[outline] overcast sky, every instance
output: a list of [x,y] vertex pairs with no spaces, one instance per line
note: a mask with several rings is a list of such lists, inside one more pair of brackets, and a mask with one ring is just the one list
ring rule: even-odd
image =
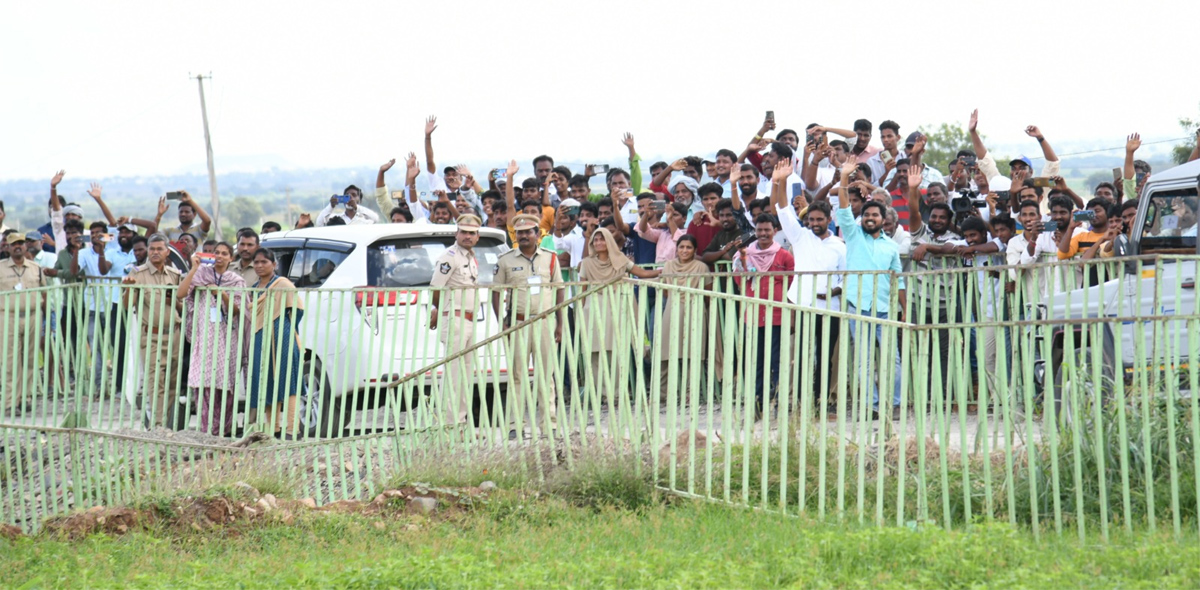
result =
[[1037,124],[1053,140],[1102,140],[1116,146],[1130,130],[1151,139],[1180,137],[1177,117],[1200,115],[1200,75],[1193,58],[1200,4],[1192,1],[1118,3],[1038,1],[970,2],[619,2],[272,2],[243,0],[236,2],[7,2],[0,23],[0,179],[48,177],[62,167],[75,177],[173,173],[203,167],[204,155],[197,86],[188,74],[213,72],[206,91],[217,164],[266,155],[293,167],[362,166],[421,149],[423,117],[436,112],[440,125],[435,137],[439,163],[517,158],[524,163],[543,151],[562,159],[623,158],[622,131],[634,132],[641,154],[681,155],[742,147],[770,108],[782,126],[800,128],[812,121],[849,128],[854,118],[895,119],[906,133],[921,124],[965,120],[973,107],[981,108],[981,129],[998,145],[1022,142],[1024,125]]

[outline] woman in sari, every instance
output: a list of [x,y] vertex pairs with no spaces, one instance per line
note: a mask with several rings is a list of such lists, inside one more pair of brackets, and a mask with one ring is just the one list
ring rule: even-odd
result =
[[[700,343],[698,348],[700,355],[704,355],[704,347],[707,337],[703,297],[660,288],[660,297],[664,298],[661,320],[660,335],[655,340],[659,342],[660,384],[660,399],[666,404],[671,359],[679,359],[675,368],[683,375],[683,359],[691,358],[693,362],[698,362],[701,356],[689,356],[697,339]],[[709,278],[696,275],[707,275],[709,271],[708,265],[696,257],[697,251],[697,239],[685,233],[676,241],[674,258],[666,262],[662,270],[660,283],[691,288],[705,289],[710,282]],[[677,348],[672,355],[672,342],[678,342]],[[682,395],[684,385],[680,380],[680,390]]]
[[[617,375],[613,358],[614,335],[622,331],[623,325],[627,331],[633,327],[635,310],[628,300],[621,296],[625,291],[618,288],[608,289],[584,299],[584,333],[590,333],[591,348],[590,365],[597,392],[606,387],[616,387]],[[624,236],[621,232],[613,233],[606,227],[600,227],[593,230],[587,242],[589,253],[580,263],[580,281],[592,283],[587,289],[598,288],[603,284],[631,274],[639,278],[651,279],[659,276],[661,269],[644,269],[635,265],[622,251]],[[615,393],[608,398],[614,400]],[[611,218],[605,224],[611,224]]]
[[189,388],[197,392],[201,430],[216,436],[226,436],[232,433],[234,391],[244,355],[248,333],[240,314],[233,313],[234,305],[241,304],[243,292],[219,290],[225,288],[240,289],[246,287],[242,277],[228,269],[234,257],[232,246],[222,241],[215,247],[215,264],[203,265],[198,255],[192,253],[190,270],[177,288],[176,298],[184,301],[186,306],[185,335],[191,344],[190,360],[187,379]]
[[276,257],[270,249],[260,247],[255,253],[252,264],[258,279],[252,288],[261,291],[253,300],[247,302],[247,314],[252,321],[253,329],[250,378],[248,383],[249,395],[249,425],[258,420],[258,411],[265,408],[267,425],[274,425],[275,434],[285,440],[296,440],[296,419],[297,401],[302,389],[301,372],[302,357],[297,327],[303,317],[304,309],[293,282],[276,274]]

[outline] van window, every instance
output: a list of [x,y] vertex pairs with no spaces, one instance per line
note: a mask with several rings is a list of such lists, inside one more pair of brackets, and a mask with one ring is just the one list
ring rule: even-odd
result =
[[1147,205],[1145,222],[1142,228],[1140,243],[1142,253],[1154,249],[1194,248],[1196,244],[1198,215],[1197,211],[1200,204],[1196,189],[1192,188],[1153,193]]
[[[368,282],[371,287],[409,287],[428,286],[431,281],[437,259],[455,242],[452,236],[388,239],[374,243],[367,252]],[[479,270],[478,284],[489,284],[493,281],[495,266],[499,256],[508,248],[495,238],[481,238],[475,249]]]
[[313,248],[306,248],[297,251],[287,275],[297,288],[315,288],[321,286],[344,260],[348,257],[349,253]]

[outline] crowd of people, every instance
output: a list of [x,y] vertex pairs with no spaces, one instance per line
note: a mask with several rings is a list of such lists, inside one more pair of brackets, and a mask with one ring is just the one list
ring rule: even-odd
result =
[[[712,271],[738,272],[731,287],[745,296],[875,317],[897,317],[906,307],[906,285],[899,279],[900,310],[894,310],[889,275],[841,274],[850,271],[926,270],[1123,256],[1130,236],[1139,195],[1152,170],[1135,156],[1141,138],[1128,136],[1121,178],[1091,187],[1093,197],[1086,201],[1063,181],[1057,154],[1038,126],[1025,129],[1045,160],[1038,175],[1029,157],[1011,159],[1006,177],[979,134],[977,112],[969,117],[970,148],[960,150],[943,170],[925,162],[928,138],[916,130],[904,135],[898,122],[855,120],[848,130],[812,123],[800,131],[778,128],[770,112],[744,148],[652,163],[646,184],[633,135],[625,134],[629,168],[589,165],[575,172],[545,154],[532,160],[532,175],[518,183],[519,163],[491,170],[481,182],[466,165],[437,167],[433,145],[436,117],[425,121],[423,168],[414,153],[407,154],[403,190],[391,192],[385,179],[396,159],[379,167],[374,194],[377,213],[363,204],[363,191],[352,184],[314,216],[304,213],[294,228],[385,223],[458,224],[457,242],[438,262],[431,283],[435,286],[473,286],[479,275],[473,249],[481,228],[499,229],[512,249],[496,264],[496,284],[523,284],[500,314],[517,323],[562,301],[533,285],[575,276],[582,282],[604,283],[626,275],[706,288],[715,282],[701,276]],[[57,195],[61,171],[51,179],[47,224],[28,234],[4,229],[0,247],[0,334],[8,351],[38,351],[45,323],[69,342],[81,338],[113,350],[112,360],[96,354],[90,378],[98,392],[105,378],[123,384],[126,328],[119,319],[124,308],[140,306],[141,342],[156,409],[147,422],[165,424],[178,361],[189,363],[186,384],[201,401],[203,430],[231,432],[232,393],[238,370],[245,370],[251,383],[270,384],[251,403],[252,411],[295,409],[299,364],[294,330],[304,310],[292,284],[275,273],[275,256],[259,244],[259,236],[284,229],[276,221],[238,230],[235,244],[209,239],[214,220],[185,190],[163,196],[153,220],[113,216],[96,184],[88,191],[104,217],[85,225],[82,207]],[[765,308],[755,319],[759,342],[757,397],[761,405],[778,381],[781,317]],[[39,315],[46,298],[11,296],[14,291],[85,281],[109,281],[108,288],[86,290],[82,318],[62,302]],[[926,289],[909,321],[944,325],[965,317],[946,289]],[[30,389],[36,355],[27,352],[4,364],[5,412],[22,412],[17,393]],[[430,328],[471,321],[469,295],[457,294],[445,301],[434,300]],[[550,350],[562,333],[562,320],[520,344],[524,354]],[[461,325],[445,327],[447,355],[473,345],[474,331]],[[612,350],[612,332],[594,332],[591,361],[597,374]],[[1181,204],[1178,232],[1196,232],[1195,200]],[[1050,287],[1032,270],[1023,282],[1031,299]],[[899,404],[900,351],[894,346],[896,365],[893,404]],[[115,284],[173,286],[174,290],[116,289]],[[989,330],[982,345],[994,359],[996,334]],[[231,338],[230,324],[246,327],[251,339]],[[167,313],[179,331],[148,322]],[[251,287],[244,296],[205,287]],[[573,314],[602,309],[606,301],[591,301]],[[946,370],[949,338],[943,338],[938,353]],[[175,199],[178,225],[163,221]],[[592,192],[592,177],[604,176],[604,192]],[[686,323],[703,326],[707,318],[684,316]],[[466,406],[458,405],[451,418],[464,420]],[[836,343],[840,326],[833,322],[828,340]],[[470,354],[455,362],[471,364]]]

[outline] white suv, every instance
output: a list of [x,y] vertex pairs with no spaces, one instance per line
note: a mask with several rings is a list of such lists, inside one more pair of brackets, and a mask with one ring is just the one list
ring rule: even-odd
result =
[[[429,329],[430,295],[429,286],[437,259],[454,243],[456,226],[425,224],[375,224],[301,229],[264,235],[260,246],[271,249],[278,257],[277,273],[291,280],[302,292],[306,312],[299,331],[304,362],[303,369],[308,398],[320,400],[320,435],[340,434],[349,423],[352,411],[382,407],[389,397],[381,385],[392,382],[446,356],[435,331]],[[502,231],[483,227],[475,250],[479,263],[479,285],[490,285],[498,257],[508,249]],[[508,380],[506,355],[502,343],[478,355],[477,367],[489,375],[488,382],[502,388],[495,394],[501,399]],[[475,322],[477,343],[501,331],[501,323],[492,310],[486,288],[481,288]],[[426,381],[426,391],[440,375],[440,370]]]

